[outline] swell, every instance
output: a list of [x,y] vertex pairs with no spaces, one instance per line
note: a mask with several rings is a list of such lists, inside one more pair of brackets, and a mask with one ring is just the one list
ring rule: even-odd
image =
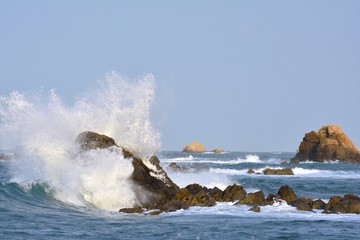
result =
[[55,200],[52,191],[48,185],[44,183],[32,182],[21,184],[10,182],[8,183],[0,183],[0,202],[4,203],[4,206],[13,207],[13,209],[16,209],[27,206],[36,207],[42,207],[56,204],[59,202]]

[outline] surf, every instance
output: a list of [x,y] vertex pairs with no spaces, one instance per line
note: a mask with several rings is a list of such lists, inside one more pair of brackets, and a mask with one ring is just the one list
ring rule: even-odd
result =
[[93,150],[78,158],[78,149],[74,141],[80,132],[91,130],[112,136],[118,144],[129,149],[138,156],[145,158],[152,155],[160,149],[160,135],[151,123],[150,115],[152,105],[155,99],[155,80],[153,75],[148,74],[138,79],[128,79],[115,72],[110,72],[93,86],[83,92],[72,105],[65,104],[55,90],[51,90],[45,95],[41,92],[25,93],[14,91],[7,96],[0,97],[0,135],[9,137],[0,139],[2,148],[15,151],[15,156],[11,163],[11,178],[9,182],[20,184],[33,181],[46,183],[52,190],[55,198],[60,201],[79,206],[86,206],[90,204],[96,208],[112,211],[117,211],[121,208],[135,206],[136,200],[133,190],[133,186],[129,178],[133,170],[132,165],[120,155],[113,152],[98,150]]

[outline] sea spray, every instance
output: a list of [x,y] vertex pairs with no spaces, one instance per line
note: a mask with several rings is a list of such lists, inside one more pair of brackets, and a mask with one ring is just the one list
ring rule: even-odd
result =
[[11,92],[8,97],[0,97],[0,140],[1,148],[12,149],[16,152],[16,157],[12,162],[12,180],[20,183],[27,181],[44,181],[52,188],[56,198],[62,201],[77,205],[91,204],[100,209],[115,210],[124,207],[130,207],[135,205],[137,201],[130,178],[133,169],[131,162],[115,151],[111,152],[104,150],[95,150],[77,156],[78,148],[75,143],[75,139],[80,132],[90,130],[113,137],[119,145],[130,150],[144,159],[160,149],[160,136],[152,126],[150,120],[150,109],[154,99],[155,82],[153,75],[147,75],[136,82],[132,82],[116,73],[112,72],[98,82],[94,88],[82,94],[72,106],[65,105],[55,91],[51,90],[47,97],[40,94],[26,94],[18,92]]

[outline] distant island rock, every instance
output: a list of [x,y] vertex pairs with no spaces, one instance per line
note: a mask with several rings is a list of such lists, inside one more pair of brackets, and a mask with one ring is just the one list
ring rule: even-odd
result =
[[322,162],[326,160],[337,160],[346,162],[351,163],[360,163],[360,152],[353,143],[342,130],[340,126],[332,125],[324,126],[317,132],[313,131],[305,134],[305,136],[300,144],[298,151],[295,157],[291,159],[292,162],[297,161],[304,161],[309,160],[313,161]]
[[190,144],[185,146],[182,151],[184,152],[191,153],[204,153],[205,151],[205,149],[204,145],[198,142],[193,142]]
[[211,152],[216,154],[220,154],[226,152],[224,150],[220,148],[217,148],[211,151]]

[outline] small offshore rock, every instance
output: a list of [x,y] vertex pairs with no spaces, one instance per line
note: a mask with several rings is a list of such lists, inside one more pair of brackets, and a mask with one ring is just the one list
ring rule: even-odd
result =
[[255,171],[253,169],[249,169],[247,172],[247,174],[255,174]]
[[217,149],[214,149],[210,152],[217,154],[221,154],[225,152],[224,150],[220,148],[215,148]]
[[190,168],[184,167],[185,166],[180,166],[174,162],[170,164],[167,168],[169,171],[183,173],[188,173],[190,172]]
[[294,174],[291,168],[278,169],[274,169],[268,168],[264,170],[263,171],[264,175],[294,175]]
[[204,145],[199,142],[193,142],[190,144],[185,146],[182,151],[184,152],[193,153],[204,153],[205,151],[205,149]]
[[136,213],[140,214],[144,213],[144,211],[142,207],[135,207],[131,208],[123,208],[119,210],[119,212],[128,213]]

